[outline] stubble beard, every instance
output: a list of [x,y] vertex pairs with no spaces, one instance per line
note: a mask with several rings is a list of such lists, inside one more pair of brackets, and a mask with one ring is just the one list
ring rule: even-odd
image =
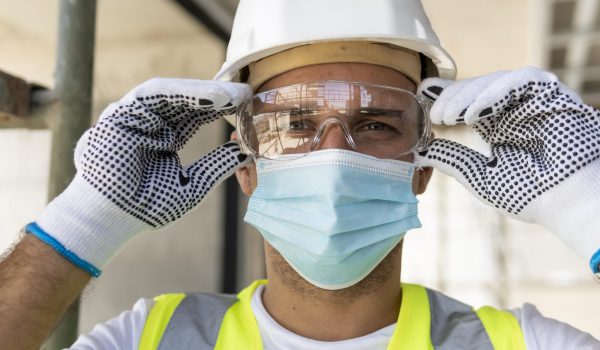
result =
[[351,302],[360,297],[374,293],[384,285],[392,278],[399,278],[399,275],[395,277],[394,271],[398,271],[395,266],[400,264],[403,240],[399,244],[394,247],[390,252],[375,268],[369,275],[354,285],[346,288],[335,290],[329,290],[318,287],[312,284],[300,276],[281,255],[280,253],[267,243],[265,246],[265,250],[267,258],[267,264],[282,282],[285,286],[304,298],[314,303],[331,304],[337,305]]

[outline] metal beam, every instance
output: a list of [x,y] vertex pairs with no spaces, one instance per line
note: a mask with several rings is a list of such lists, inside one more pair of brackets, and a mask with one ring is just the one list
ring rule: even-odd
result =
[[46,129],[48,126],[47,119],[53,112],[52,104],[56,101],[56,93],[36,84],[31,84],[19,78],[0,71],[0,129],[11,129],[15,128],[34,129]]
[[231,29],[233,25],[234,14],[229,12],[219,1],[215,0],[173,0],[180,5],[218,37],[224,42],[227,43],[231,34]]
[[593,106],[598,109],[600,109],[600,92],[595,92],[597,93],[585,93],[581,95],[582,100],[587,104]]
[[600,44],[600,31],[596,30],[575,30],[573,31],[565,32],[553,35],[548,39],[550,48],[562,48],[566,47],[576,38],[582,39],[586,41],[591,45]]
[[549,38],[548,33],[551,33],[551,5],[545,0],[534,0],[529,2],[529,15],[532,28],[530,32],[531,38],[531,53],[534,65],[544,68],[549,68],[549,55],[550,47],[554,44]]
[[[240,251],[240,234],[241,220],[239,216],[240,212],[239,198],[240,194],[240,188],[234,176],[224,181],[224,198],[222,210],[222,225],[223,229],[220,270],[221,282],[220,291],[223,293],[238,293],[238,276],[241,270],[239,266],[241,259],[239,259]],[[224,138],[228,141],[234,129],[226,122]]]
[[[11,75],[7,73],[0,71],[0,113],[10,115],[15,118],[28,116],[30,111],[30,85],[22,79]],[[3,120],[2,115],[0,115],[0,124]]]
[[563,69],[559,69],[553,70],[554,73],[561,77],[565,76],[572,73],[576,73],[577,75],[582,76],[588,81],[600,81],[600,66],[584,66],[577,67],[571,67]]
[[[563,75],[565,84],[577,92],[581,92],[584,77],[577,68],[585,65],[589,54],[590,42],[589,37],[585,35],[572,37],[567,46],[566,67],[576,69],[568,70],[564,76]],[[595,24],[595,19],[599,4],[598,0],[580,0],[576,2],[574,18],[574,32],[579,33],[590,33],[594,30]]]

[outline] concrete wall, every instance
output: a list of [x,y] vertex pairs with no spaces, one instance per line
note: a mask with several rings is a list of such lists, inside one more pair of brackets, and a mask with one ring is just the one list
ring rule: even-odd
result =
[[[408,233],[404,251],[403,279],[432,287],[475,305],[518,306],[527,301],[535,303],[545,315],[569,322],[600,337],[600,315],[591,313],[589,307],[598,303],[598,286],[591,279],[586,265],[555,238],[537,226],[521,224],[502,217],[476,201],[452,179],[436,173],[426,194],[421,197],[420,216],[424,228]],[[98,115],[109,102],[116,100],[134,86],[153,76],[163,76],[208,79],[218,70],[224,54],[224,46],[170,2],[162,0],[99,0],[97,54],[95,73],[94,115]],[[87,332],[94,325],[130,307],[137,298],[172,291],[217,291],[219,280],[220,224],[221,193],[217,189],[200,207],[164,231],[141,236],[128,245],[86,293],[82,307],[81,332]],[[533,63],[531,27],[536,19],[525,0],[424,0],[424,4],[445,47],[455,58],[459,66],[459,78],[466,78],[502,69],[512,69]],[[46,131],[0,130],[0,251],[11,244],[19,227],[33,219],[44,206],[45,200],[50,139]],[[55,57],[57,0],[0,1],[0,68],[52,87]],[[240,241],[243,273],[240,286],[262,275],[261,241],[255,231],[246,227]],[[222,142],[224,123],[217,123],[201,130],[181,155],[185,161],[194,159]],[[476,135],[466,128],[458,129],[436,129],[438,136],[452,138],[484,151],[486,147]]]

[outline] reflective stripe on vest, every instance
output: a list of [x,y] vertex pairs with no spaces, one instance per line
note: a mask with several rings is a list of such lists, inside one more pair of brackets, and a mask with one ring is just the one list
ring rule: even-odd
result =
[[[525,345],[523,335],[517,320],[511,313],[489,307],[484,307],[475,311],[469,306],[437,292],[413,284],[402,284],[402,302],[397,325],[387,349],[404,349],[419,350],[468,349],[525,350]],[[253,283],[236,296],[203,293],[189,294],[183,298],[181,294],[169,294],[158,297],[147,319],[140,341],[140,350],[193,349],[251,349],[262,350],[262,342],[259,330],[250,305],[252,296],[258,286],[266,283],[266,279]]]

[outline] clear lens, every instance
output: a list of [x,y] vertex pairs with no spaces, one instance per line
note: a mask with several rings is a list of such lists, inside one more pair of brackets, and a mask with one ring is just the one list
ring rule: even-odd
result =
[[282,155],[297,154],[299,157],[313,150],[319,149],[323,138],[334,128],[339,128],[348,146],[356,151],[380,158],[397,159],[414,151],[426,146],[430,133],[430,128],[425,103],[420,102],[412,92],[396,88],[370,84],[332,81],[292,85],[260,93],[238,111],[238,133],[241,137],[244,150],[258,157],[275,159]]

